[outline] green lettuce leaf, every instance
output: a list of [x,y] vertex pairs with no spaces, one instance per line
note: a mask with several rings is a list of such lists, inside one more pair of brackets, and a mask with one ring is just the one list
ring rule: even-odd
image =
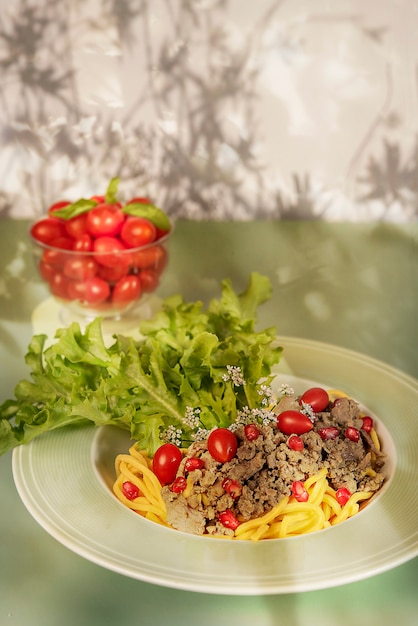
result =
[[[132,437],[151,455],[174,432],[178,445],[188,445],[201,429],[207,431],[216,426],[230,426],[242,410],[261,409],[260,384],[269,384],[272,378],[272,366],[280,360],[281,348],[275,344],[275,329],[271,328],[260,331],[255,330],[257,307],[271,297],[271,285],[266,277],[253,273],[250,278],[247,290],[236,295],[229,280],[223,280],[221,297],[211,301],[206,309],[201,302],[185,302],[179,294],[164,300],[160,311],[150,320],[140,323],[141,340],[117,334],[109,347],[104,342],[100,319],[95,319],[82,331],[77,323],[57,331],[54,343],[46,348],[46,335],[35,335],[29,345],[26,361],[30,369],[30,379],[20,381],[15,388],[15,397],[0,404],[0,455],[20,444],[27,443],[42,433],[71,424],[90,423],[97,425],[111,424],[129,430]],[[230,367],[238,368],[246,384],[236,384],[230,375]]]

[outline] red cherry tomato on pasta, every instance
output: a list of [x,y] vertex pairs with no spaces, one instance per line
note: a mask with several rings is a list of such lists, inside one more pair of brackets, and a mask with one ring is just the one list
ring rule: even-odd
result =
[[304,414],[295,410],[285,410],[277,416],[277,423],[279,430],[288,435],[294,434],[299,435],[310,431],[313,427],[312,421]]
[[235,455],[237,451],[238,443],[236,436],[233,432],[226,428],[218,428],[210,433],[207,444],[208,450],[212,457],[217,461],[221,463],[225,463],[231,460]]
[[178,468],[182,459],[182,452],[177,446],[171,443],[165,443],[157,449],[153,458],[152,467],[154,472],[162,485],[166,485],[171,483],[175,480]]
[[327,392],[323,388],[317,387],[312,387],[304,392],[300,399],[300,404],[305,403],[310,405],[315,412],[321,412],[328,406],[329,402],[329,397]]

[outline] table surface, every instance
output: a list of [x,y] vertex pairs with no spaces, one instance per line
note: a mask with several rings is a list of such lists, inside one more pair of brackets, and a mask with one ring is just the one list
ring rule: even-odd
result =
[[[163,297],[180,291],[187,300],[208,299],[219,294],[219,280],[230,277],[237,291],[244,288],[250,272],[257,271],[270,276],[273,286],[273,298],[260,309],[259,325],[276,325],[278,334],[312,339],[342,346],[381,360],[414,377],[418,376],[417,326],[418,276],[418,225],[368,224],[333,224],[321,222],[250,222],[240,223],[179,221],[170,244],[170,262],[159,293]],[[2,503],[0,523],[0,626],[93,626],[101,624],[135,625],[184,624],[243,626],[274,626],[279,623],[288,626],[349,626],[401,624],[407,626],[418,624],[418,558],[394,569],[361,581],[323,590],[303,593],[244,597],[206,594],[175,590],[131,579],[104,569],[80,557],[56,541],[35,522],[20,501],[13,482],[10,452],[0,458],[0,494]],[[0,223],[1,270],[0,279],[0,353],[2,361],[0,401],[12,396],[15,383],[26,375],[24,356],[33,331],[32,313],[48,296],[45,286],[40,282],[32,262],[27,222],[2,219]]]

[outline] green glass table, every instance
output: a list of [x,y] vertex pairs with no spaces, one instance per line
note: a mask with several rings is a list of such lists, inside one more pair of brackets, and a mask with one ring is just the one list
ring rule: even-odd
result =
[[[250,222],[240,223],[179,221],[170,245],[170,262],[159,292],[161,297],[180,291],[188,300],[206,300],[219,295],[219,281],[229,277],[237,290],[245,287],[250,272],[257,271],[271,277],[274,297],[260,309],[260,326],[275,325],[279,335],[317,340],[350,349],[380,360],[414,377],[418,376],[417,325],[418,283],[418,224],[333,224],[321,222]],[[185,624],[243,626],[285,626],[387,625],[396,623],[411,626],[418,624],[418,559],[413,559],[391,570],[356,582],[317,591],[276,595],[230,596],[183,591],[139,581],[114,573],[80,557],[56,541],[32,519],[17,494],[12,475],[12,454],[8,453],[0,458],[1,531],[0,556],[0,626],[92,626],[104,624],[134,625]],[[37,276],[27,236],[29,222],[4,219],[0,222],[1,267],[0,282],[0,336],[1,374],[0,401],[11,396],[16,382],[27,374],[24,356],[33,331],[32,318],[34,310],[48,298],[48,292]]]

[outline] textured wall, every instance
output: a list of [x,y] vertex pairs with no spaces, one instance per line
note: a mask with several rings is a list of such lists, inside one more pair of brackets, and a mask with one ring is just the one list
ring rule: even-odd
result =
[[411,221],[418,216],[418,45],[418,0],[129,0],[0,0],[0,215],[36,216],[50,203],[63,197],[71,200],[104,191],[110,177],[121,177],[121,196],[147,194],[173,216],[200,219],[248,220],[254,218]]

